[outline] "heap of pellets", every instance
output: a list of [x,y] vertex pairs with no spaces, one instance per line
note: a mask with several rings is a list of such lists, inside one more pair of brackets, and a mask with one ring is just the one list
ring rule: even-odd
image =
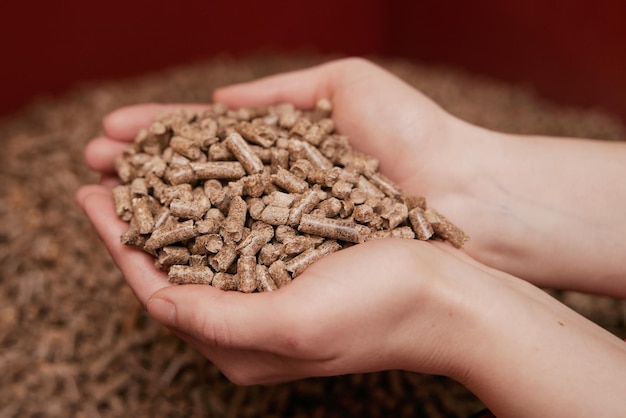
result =
[[351,148],[346,137],[335,133],[331,116],[332,104],[327,100],[320,100],[313,110],[303,111],[288,103],[272,107],[231,110],[217,103],[202,112],[180,111],[160,117],[149,128],[139,132],[133,144],[116,161],[116,169],[123,183],[113,189],[117,215],[131,224],[121,238],[123,243],[141,248],[154,256],[156,267],[167,272],[170,282],[208,284],[224,290],[237,290],[242,292],[271,291],[284,286],[318,259],[343,248],[370,240],[392,237],[426,240],[433,239],[447,240],[456,247],[461,247],[467,238],[465,234],[432,208],[426,206],[425,198],[407,196],[394,184],[377,171],[378,161]]

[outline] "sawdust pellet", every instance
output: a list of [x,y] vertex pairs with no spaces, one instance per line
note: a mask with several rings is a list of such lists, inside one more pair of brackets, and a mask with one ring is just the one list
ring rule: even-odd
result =
[[310,248],[314,247],[314,245],[310,239],[303,235],[296,235],[283,241],[283,250],[285,254],[290,255],[296,255],[301,253]]
[[430,223],[436,235],[450,243],[457,248],[461,248],[468,239],[467,235],[459,228],[453,224],[446,218],[434,209],[429,207],[425,212],[426,218]]
[[245,293],[251,293],[257,289],[257,282],[256,269],[257,265],[255,256],[251,255],[241,255],[238,259],[237,264],[238,286],[238,291]]
[[202,266],[171,265],[168,274],[168,280],[173,283],[182,284],[211,284],[214,274],[210,268]]
[[263,222],[258,222],[253,225],[250,234],[237,246],[238,254],[254,256],[274,237],[274,230],[271,225]]
[[250,198],[246,200],[248,207],[248,213],[250,217],[254,220],[259,220],[264,209],[266,205],[261,198]]
[[164,178],[172,185],[188,184],[196,181],[196,176],[194,171],[191,166],[187,164],[175,167],[171,167],[166,170]]
[[200,158],[202,154],[200,147],[192,140],[181,136],[173,136],[170,141],[169,146],[176,152],[192,160],[196,160]]
[[173,199],[169,206],[170,213],[174,216],[181,218],[187,219],[200,220],[203,216],[207,209],[208,209],[206,205],[200,204],[195,201],[190,201],[178,199]]
[[232,274],[222,272],[218,272],[213,276],[212,285],[216,288],[225,291],[233,291],[237,290],[239,285],[237,277]]
[[297,201],[295,201],[289,212],[287,223],[290,226],[294,227],[298,225],[303,214],[310,213],[317,205],[320,202],[319,187],[315,186],[309,189],[303,193]]
[[257,261],[261,264],[268,266],[278,260],[281,256],[285,255],[284,244],[276,242],[274,243],[268,243],[263,246],[260,250],[257,257]]
[[243,233],[243,228],[246,220],[247,210],[247,203],[239,196],[235,196],[230,203],[228,214],[224,221],[224,225],[222,234],[227,242],[238,242],[242,239]]
[[287,224],[290,212],[289,207],[278,206],[274,205],[267,205],[263,210],[260,216],[260,220],[267,223],[271,225],[283,225]]
[[139,177],[132,180],[130,187],[130,193],[132,197],[139,197],[148,195],[148,187],[145,178]]
[[133,216],[133,212],[131,198],[130,186],[126,185],[120,185],[113,187],[112,192],[117,215],[124,221],[130,221]]
[[151,232],[154,226],[154,219],[149,207],[147,198],[143,197],[141,198],[133,198],[131,202],[133,217],[135,219],[137,228],[140,234],[147,234]]
[[226,272],[232,264],[237,258],[237,251],[235,245],[230,243],[222,245],[219,251],[214,256],[210,257],[209,262],[210,266],[217,272]]
[[190,163],[191,168],[195,174],[196,179],[200,180],[219,179],[217,180],[226,179],[230,180],[239,179],[246,175],[246,171],[241,163],[234,161],[209,161],[207,162],[200,162]]
[[274,280],[270,274],[268,268],[264,265],[260,264],[256,265],[256,269],[255,273],[257,282],[257,290],[260,292],[268,292],[273,291],[279,289],[274,281]]
[[269,266],[268,271],[278,288],[282,287],[290,282],[291,282],[292,278],[290,274],[287,270],[287,267],[284,261],[280,260],[277,260]]
[[197,231],[192,220],[188,220],[173,227],[170,227],[165,225],[158,229],[154,230],[144,245],[147,251],[152,252],[159,248],[179,242],[183,242],[189,239],[193,238],[197,235]]
[[368,175],[368,178],[370,182],[385,194],[390,197],[396,197],[402,194],[401,190],[392,182],[380,173],[376,172]]
[[285,263],[285,269],[292,273],[292,277],[294,278],[301,274],[306,268],[325,256],[337,251],[342,248],[335,240],[328,240],[321,244],[316,248],[308,250],[297,256]]
[[426,217],[424,209],[420,206],[416,206],[408,212],[409,219],[414,231],[416,235],[419,240],[428,240],[433,236],[434,232],[432,225],[428,221]]
[[308,183],[294,174],[281,167],[278,167],[277,172],[271,176],[273,183],[286,191],[290,193],[301,193],[305,191],[308,187]]
[[133,145],[116,160],[116,167],[124,184],[113,189],[116,214],[131,224],[120,238],[123,243],[141,248],[155,257],[155,266],[167,272],[170,280],[176,283],[209,283],[218,289],[251,292],[271,291],[286,285],[314,262],[335,251],[370,240],[388,238],[448,240],[453,246],[461,246],[467,238],[462,232],[441,215],[427,207],[424,197],[405,196],[397,186],[379,172],[377,159],[352,149],[346,137],[334,132],[335,126],[331,117],[332,103],[322,98],[312,110],[297,109],[289,103],[270,107],[231,109],[217,103],[201,114],[186,110],[163,116],[138,134]]
[[305,214],[302,217],[298,227],[298,231],[327,238],[354,243],[358,243],[366,241],[371,231],[367,226],[362,225],[349,221],[328,218]]
[[262,172],[264,167],[263,163],[259,157],[252,151],[249,145],[240,134],[233,132],[226,138],[225,143],[228,149],[232,152],[248,174],[257,174]]

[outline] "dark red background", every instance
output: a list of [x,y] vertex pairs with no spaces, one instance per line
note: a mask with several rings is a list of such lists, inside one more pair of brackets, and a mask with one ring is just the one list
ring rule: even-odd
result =
[[264,51],[280,52],[303,51],[357,55],[375,54],[411,58],[423,63],[447,64],[476,73],[532,86],[544,96],[563,103],[603,108],[626,119],[626,2],[619,0],[593,0],[504,2],[496,0],[470,1],[430,0],[418,1],[348,0],[289,1],[285,0],[251,1],[120,1],[93,2],[67,0],[44,2],[2,2],[0,32],[0,114],[12,113],[37,96],[60,93],[81,82],[130,76],[221,54],[238,55]]

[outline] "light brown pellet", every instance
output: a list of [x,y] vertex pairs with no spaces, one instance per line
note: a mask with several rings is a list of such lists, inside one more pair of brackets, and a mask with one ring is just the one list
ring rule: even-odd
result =
[[237,253],[236,248],[234,244],[224,244],[217,254],[209,258],[209,263],[212,268],[216,271],[221,272],[226,272],[235,260],[237,257]]
[[271,178],[273,183],[290,193],[303,193],[309,187],[308,183],[294,174],[287,170],[281,167],[278,167],[276,174],[272,174]]
[[282,287],[290,282],[291,282],[292,278],[287,269],[285,262],[281,260],[277,260],[269,266],[268,271],[273,279],[278,288]]
[[315,186],[309,189],[296,201],[294,203],[289,212],[287,224],[293,227],[297,226],[299,223],[302,215],[305,214],[310,213],[320,201],[319,191],[319,187]]
[[292,278],[294,278],[301,274],[305,269],[321,258],[342,248],[335,240],[328,240],[321,244],[316,248],[308,250],[297,256],[285,263],[285,269],[292,273]]
[[368,175],[368,178],[370,182],[385,194],[390,197],[396,197],[401,195],[402,193],[401,191],[396,185],[383,175],[380,173],[376,172]]
[[199,180],[220,179],[226,179],[230,180],[242,178],[246,175],[246,171],[241,163],[234,161],[210,161],[206,162],[193,162],[189,164],[195,174],[195,177]]
[[238,289],[238,281],[237,277],[231,274],[226,273],[222,272],[218,272],[213,276],[212,285],[216,288],[220,290],[227,291],[234,291]]
[[256,220],[260,220],[261,214],[264,209],[266,205],[261,198],[247,198],[246,201],[248,205],[248,213],[251,219]]
[[170,211],[172,215],[180,218],[187,219],[200,220],[204,215],[208,207],[205,205],[198,204],[198,202],[178,199],[173,199],[169,206]]
[[190,253],[188,249],[184,247],[174,246],[167,246],[159,250],[157,259],[156,264],[162,267],[181,264],[185,264],[189,261],[190,257]]
[[286,207],[271,205],[267,205],[263,210],[260,217],[260,220],[268,224],[277,226],[278,225],[285,225],[287,222],[289,217],[290,209]]
[[207,255],[197,254],[191,254],[189,258],[189,266],[193,267],[197,267],[201,266],[205,267],[208,266],[208,262]]
[[167,169],[164,176],[167,181],[172,185],[188,184],[193,182],[197,179],[195,173],[192,168],[188,164],[183,166],[175,167],[171,167]]
[[202,152],[198,144],[192,140],[181,136],[173,136],[170,141],[169,146],[176,152],[192,160],[196,160],[200,158],[202,154]]
[[408,210],[405,204],[398,202],[386,202],[385,200],[384,205],[380,211],[381,217],[389,222],[389,229],[394,229],[408,218]]
[[223,231],[222,234],[226,242],[239,242],[242,238],[244,225],[246,220],[247,210],[247,204],[240,196],[236,196],[231,200],[228,215],[224,221]]
[[173,227],[166,225],[152,231],[150,238],[146,241],[145,246],[146,250],[153,253],[156,249],[179,242],[183,242],[198,235],[193,220],[187,220],[189,221],[182,222]]
[[260,159],[250,148],[248,144],[239,133],[233,132],[226,137],[225,143],[229,150],[234,154],[236,159],[241,163],[247,173],[251,175],[254,174],[258,174],[262,172],[264,167],[263,163]]
[[237,247],[238,252],[242,255],[248,255],[255,256],[261,249],[266,244],[274,237],[274,229],[268,224],[262,222],[258,222],[253,225],[250,233]]
[[289,171],[297,177],[303,180],[305,180],[313,168],[311,163],[305,159],[298,159],[289,167]]
[[277,243],[268,243],[263,246],[259,252],[257,257],[257,261],[261,264],[268,266],[275,262],[277,260],[284,255],[284,245],[281,243],[275,242]]
[[410,222],[414,231],[416,235],[419,240],[426,240],[430,239],[434,235],[434,231],[431,225],[426,218],[425,211],[421,207],[417,206],[410,210],[408,214]]
[[245,293],[251,293],[257,289],[256,266],[257,268],[256,257],[252,255],[240,255],[237,262],[238,291]]
[[368,236],[371,232],[369,228],[363,225],[360,225],[350,221],[327,218],[304,214],[301,218],[301,220],[297,230],[301,232],[325,237],[331,239],[356,243],[360,243],[366,241]]
[[133,215],[133,219],[135,219],[137,228],[140,234],[147,234],[153,231],[154,225],[154,219],[151,211],[148,205],[148,201],[146,197],[139,198],[133,198],[131,201]]
[[429,207],[425,211],[426,218],[430,222],[435,234],[451,243],[455,248],[461,248],[468,239],[467,235],[459,228],[453,224],[446,218],[434,209]]
[[268,268],[265,266],[260,264],[256,266],[256,272],[257,290],[260,292],[267,292],[277,290],[277,286],[269,272]]
[[112,188],[112,192],[117,215],[124,221],[130,221],[133,216],[133,212],[131,199],[130,186],[128,185],[118,185]]
[[210,268],[202,266],[171,265],[168,274],[168,280],[173,283],[182,284],[211,284],[214,276],[213,272]]
[[130,187],[130,193],[132,197],[139,197],[148,195],[148,187],[145,178],[139,177],[132,180]]
[[278,169],[280,167],[287,169],[289,168],[289,164],[290,154],[288,150],[279,148],[272,148],[270,158],[270,166],[271,170],[275,173]]
[[369,235],[368,240],[373,240],[387,238],[394,238],[413,239],[417,236],[410,226],[404,226],[393,229],[387,229],[375,231]]

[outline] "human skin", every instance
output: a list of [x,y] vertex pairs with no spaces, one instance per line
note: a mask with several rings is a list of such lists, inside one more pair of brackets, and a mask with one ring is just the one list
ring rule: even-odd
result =
[[513,273],[539,285],[583,290],[619,296],[626,294],[624,267],[616,259],[620,253],[620,206],[626,199],[622,190],[613,182],[626,168],[626,150],[623,145],[571,139],[530,138],[487,131],[450,116],[418,92],[371,64],[357,58],[218,90],[214,99],[234,107],[289,102],[309,108],[320,98],[332,99],[337,130],[349,136],[354,147],[380,159],[382,171],[409,193],[425,195],[429,202],[472,236],[463,253],[447,245],[398,240],[368,242],[328,256],[310,267],[290,285],[272,293],[244,295],[201,286],[170,286],[162,273],[155,270],[150,256],[119,243],[119,236],[127,227],[115,214],[109,188],[113,183],[113,160],[141,127],[145,127],[159,112],[179,106],[146,105],[122,109],[104,119],[105,136],[94,140],[85,151],[88,163],[103,174],[103,184],[83,187],[76,196],[135,293],[153,317],[174,330],[220,368],[234,382],[244,384],[277,382],[305,377],[391,369],[402,369],[449,376],[467,385],[499,416],[556,416],[623,415],[619,382],[626,382],[626,348],[622,341],[576,314],[534,286],[504,272]]

